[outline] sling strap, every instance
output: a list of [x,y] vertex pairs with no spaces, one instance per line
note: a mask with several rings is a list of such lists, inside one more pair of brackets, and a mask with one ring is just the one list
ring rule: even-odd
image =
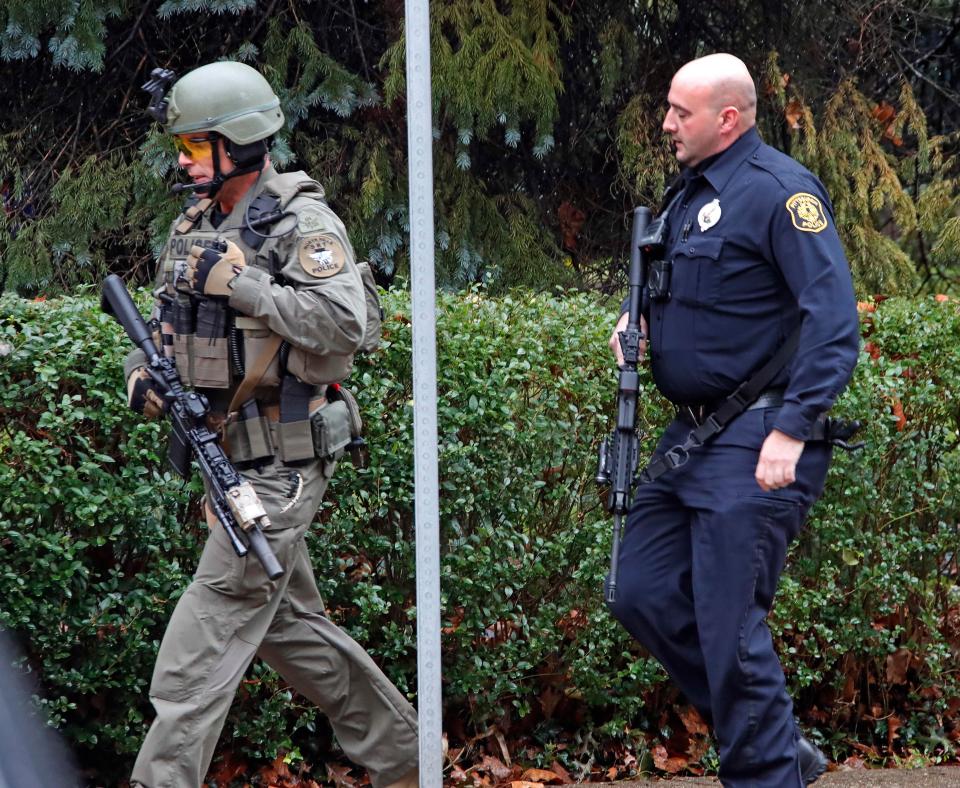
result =
[[749,408],[758,398],[794,354],[799,344],[800,330],[799,325],[774,355],[764,365],[722,402],[718,408],[704,419],[702,423],[689,433],[685,441],[674,446],[661,455],[656,456],[637,476],[639,483],[649,483],[671,470],[686,463],[692,450],[700,447],[722,431],[731,421]]
[[227,410],[227,415],[237,410],[248,400],[265,373],[271,362],[278,352],[283,341],[282,336],[272,332],[264,345],[261,352],[254,361],[247,369],[244,377],[241,381],[233,395]]

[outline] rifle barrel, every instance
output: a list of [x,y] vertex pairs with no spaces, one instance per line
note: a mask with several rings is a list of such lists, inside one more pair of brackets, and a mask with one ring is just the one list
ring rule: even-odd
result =
[[627,328],[619,335],[624,354],[624,362],[620,369],[618,380],[616,427],[609,439],[610,450],[608,467],[601,468],[608,471],[611,484],[607,507],[614,517],[609,574],[607,579],[605,599],[609,605],[616,601],[620,546],[623,517],[629,509],[637,458],[636,412],[639,387],[637,368],[639,360],[639,347],[643,337],[641,325],[642,294],[646,272],[645,251],[639,245],[651,221],[651,210],[638,206],[634,211],[630,253],[628,315]]

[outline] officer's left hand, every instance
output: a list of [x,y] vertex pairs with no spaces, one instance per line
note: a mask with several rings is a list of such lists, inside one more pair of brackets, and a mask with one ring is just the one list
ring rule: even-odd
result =
[[[615,357],[618,367],[622,367],[624,363],[623,351],[619,339],[619,334],[626,329],[629,321],[629,313],[625,312],[620,317],[608,341],[608,345],[613,353]],[[644,338],[640,341],[638,361],[642,361],[645,355],[647,340]],[[644,337],[646,337],[648,332],[647,326],[645,318],[641,315],[640,322],[640,329]]]
[[797,463],[803,451],[805,443],[775,429],[769,434],[762,445],[755,473],[755,479],[763,491],[771,491],[781,488],[793,483],[796,479],[795,472]]
[[228,298],[232,291],[228,284],[242,271],[246,264],[243,253],[233,241],[226,241],[226,250],[222,252],[193,245],[186,260],[187,264],[186,278],[195,293],[214,298]]

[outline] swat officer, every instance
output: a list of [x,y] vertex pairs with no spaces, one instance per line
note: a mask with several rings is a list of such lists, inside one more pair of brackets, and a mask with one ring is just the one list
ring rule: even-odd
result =
[[[620,588],[611,612],[663,665],[691,703],[713,725],[719,746],[721,782],[729,788],[794,788],[815,781],[827,766],[824,756],[798,733],[783,674],[766,622],[789,544],[797,535],[809,507],[822,492],[832,450],[824,439],[824,415],[850,378],[858,354],[858,321],[850,274],[835,227],[831,206],[822,184],[796,161],[762,143],[755,129],[756,91],[745,64],[729,54],[714,54],[685,64],[672,79],[663,129],[673,141],[683,174],[665,199],[667,228],[661,261],[651,268],[643,326],[650,332],[646,348],[657,387],[677,407],[677,416],[661,438],[651,466],[665,471],[639,487],[628,518],[618,564]],[[700,448],[676,451],[739,386],[750,379],[788,343],[796,347],[762,393]],[[610,345],[622,363],[617,335],[628,323],[624,313],[611,338]]]
[[[257,655],[325,712],[346,755],[369,770],[373,786],[417,786],[418,737],[415,711],[360,646],[326,617],[304,539],[342,450],[325,441],[333,434],[348,434],[351,424],[330,424],[335,415],[329,401],[351,368],[353,353],[370,341],[364,284],[343,224],[325,202],[323,188],[303,172],[278,174],[270,164],[267,141],[285,123],[277,97],[261,73],[239,62],[216,62],[187,73],[164,97],[172,72],[153,72],[151,114],[162,121],[179,149],[179,165],[192,181],[179,189],[196,193],[182,216],[175,221],[161,257],[153,325],[184,382],[204,392],[222,421],[224,444],[233,463],[254,486],[272,524],[265,535],[286,574],[272,582],[257,561],[237,557],[217,520],[204,508],[211,530],[193,579],[176,606],[159,650],[149,695],[157,714],[138,755],[131,782],[149,788],[201,786],[240,678]],[[165,406],[143,371],[143,353],[134,350],[125,365],[131,408],[154,416]],[[318,434],[314,423],[327,424]]]

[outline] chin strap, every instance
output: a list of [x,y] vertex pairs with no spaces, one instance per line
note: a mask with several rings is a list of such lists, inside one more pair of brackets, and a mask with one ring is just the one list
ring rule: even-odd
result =
[[232,178],[254,172],[261,172],[266,164],[266,152],[255,160],[247,164],[240,164],[228,174],[223,174],[220,169],[219,152],[213,144],[217,141],[226,138],[218,134],[214,134],[214,138],[211,142],[211,149],[214,172],[214,177],[209,181],[187,184],[175,184],[171,189],[171,194],[180,194],[184,192],[193,191],[206,198],[213,198],[220,190],[226,181]]
[[171,189],[171,193],[178,194],[189,191],[195,191],[200,195],[207,198],[213,198],[220,190],[226,181],[232,178],[254,172],[262,171],[265,165],[263,160],[258,161],[257,163],[237,168],[225,175],[219,172],[219,165],[215,160],[214,166],[215,172],[214,176],[210,181],[188,184],[175,184]]

